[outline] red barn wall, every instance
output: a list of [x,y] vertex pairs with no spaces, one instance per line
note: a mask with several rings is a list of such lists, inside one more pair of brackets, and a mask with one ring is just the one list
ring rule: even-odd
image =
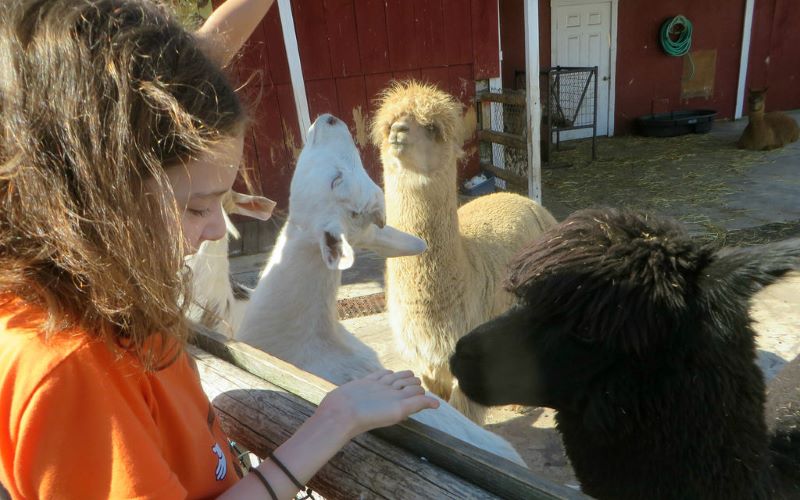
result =
[[[467,106],[474,106],[475,81],[499,76],[498,15],[498,0],[291,0],[311,119],[322,113],[330,112],[347,122],[361,151],[365,166],[374,180],[381,182],[380,165],[377,150],[369,144],[368,127],[375,97],[392,79],[419,78],[434,83],[456,96]],[[235,70],[240,81],[251,80],[246,94],[253,105],[254,122],[247,149],[249,163],[259,171],[262,191],[285,209],[293,167],[301,144],[277,4],[271,9],[246,46]],[[474,144],[467,144],[464,149],[470,153],[460,167],[462,178],[478,172],[478,160]]]
[[755,4],[746,85],[755,88],[768,87],[766,106],[768,110],[784,110],[800,108],[800,3],[796,0],[757,0]]
[[[685,108],[712,108],[718,110],[720,118],[732,118],[735,111],[745,0],[720,0],[704,2],[693,0],[663,0],[659,2],[643,2],[632,0],[620,0],[618,10],[615,123],[616,134],[631,131],[635,117],[649,113]],[[747,84],[754,87],[769,87],[767,109],[800,109],[800,3],[796,0],[757,0],[755,4]],[[692,51],[714,49],[717,53],[713,97],[681,99],[681,80],[684,62],[682,57],[670,57],[663,52],[658,41],[660,25],[668,18],[680,14],[687,16],[694,26]],[[500,9],[503,86],[513,89],[515,71],[525,69],[523,0],[500,0]],[[549,66],[551,41],[550,0],[539,0],[540,32],[540,63],[542,67]]]
[[[616,134],[630,131],[634,120],[637,116],[653,112],[674,110],[684,108],[712,108],[719,112],[718,118],[731,118],[735,110],[745,0],[698,1],[694,0],[662,0],[658,2],[641,2],[630,0],[620,0],[618,15],[615,123]],[[681,82],[683,67],[683,57],[671,57],[664,53],[658,40],[660,26],[667,19],[681,13],[693,23],[692,51],[713,49],[717,51],[713,97],[707,98],[681,99]]]
[[[502,63],[502,74],[503,88],[515,89],[515,76],[517,71],[525,71],[526,66],[525,51],[525,43],[524,0],[500,0],[500,30],[501,46],[503,58]],[[550,0],[539,0],[540,66],[546,67],[550,66],[551,45]]]

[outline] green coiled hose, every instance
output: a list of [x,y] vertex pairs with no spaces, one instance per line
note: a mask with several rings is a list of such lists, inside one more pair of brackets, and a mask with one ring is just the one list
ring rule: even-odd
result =
[[[679,15],[665,21],[661,26],[660,33],[660,42],[663,49],[669,56],[682,56],[688,53],[691,47],[693,26],[691,22],[684,16]],[[673,40],[671,35],[677,35],[677,39]],[[680,31],[675,29],[681,27]]]

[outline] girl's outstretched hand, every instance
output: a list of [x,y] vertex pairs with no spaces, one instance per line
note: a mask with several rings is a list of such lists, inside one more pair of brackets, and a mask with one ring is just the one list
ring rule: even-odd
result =
[[347,438],[351,438],[365,431],[398,423],[412,414],[425,409],[439,407],[438,400],[426,395],[420,380],[410,371],[393,372],[389,370],[382,370],[345,384],[330,392],[319,405],[317,413],[326,414],[340,421],[350,423],[347,427],[350,431]]

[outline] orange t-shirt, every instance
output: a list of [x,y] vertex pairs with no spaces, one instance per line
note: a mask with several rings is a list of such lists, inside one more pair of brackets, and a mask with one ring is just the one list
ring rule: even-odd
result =
[[17,300],[0,297],[0,468],[0,481],[13,498],[163,498],[168,499],[214,497],[227,489],[239,479],[226,438],[203,391],[193,362],[185,351],[166,369],[147,373],[131,354],[116,354],[104,343],[79,332],[64,332],[45,342],[40,330],[44,312]]

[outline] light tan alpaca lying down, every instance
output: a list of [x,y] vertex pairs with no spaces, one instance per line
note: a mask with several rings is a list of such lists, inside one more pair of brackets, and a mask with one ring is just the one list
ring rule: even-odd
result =
[[512,296],[501,288],[507,263],[517,250],[557,223],[551,214],[537,203],[523,196],[507,193],[487,195],[457,208],[457,161],[462,154],[462,106],[451,96],[432,86],[413,82],[395,84],[383,94],[380,108],[372,123],[373,142],[380,147],[384,171],[387,224],[426,240],[429,249],[421,255],[387,260],[386,295],[390,322],[396,342],[405,362],[410,363],[421,376],[426,387],[455,406],[475,421],[482,421],[484,408],[466,399],[458,388],[449,370],[448,361],[458,339],[475,327],[505,311],[513,302]]
[[800,128],[797,123],[792,117],[780,112],[765,113],[765,99],[766,89],[755,90],[751,89],[749,96],[749,122],[737,144],[739,148],[753,150],[768,150],[780,148],[787,144],[797,141],[800,136]]

